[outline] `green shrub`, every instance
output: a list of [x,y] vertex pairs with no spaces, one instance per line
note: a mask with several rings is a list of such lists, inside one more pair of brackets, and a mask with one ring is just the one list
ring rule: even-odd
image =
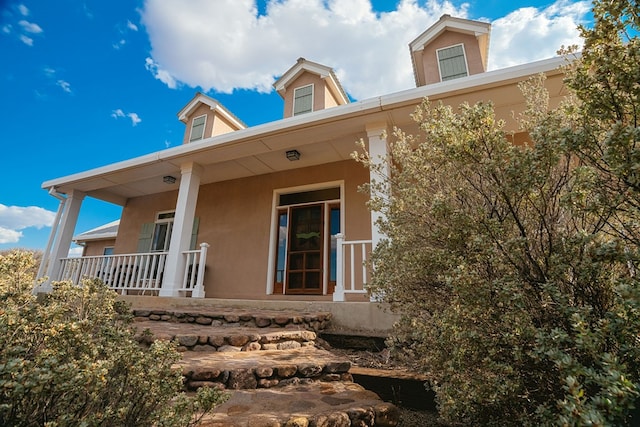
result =
[[582,32],[587,41],[581,58],[567,69],[568,98],[564,104],[550,111],[542,77],[522,86],[528,110],[519,119],[533,143],[515,147],[489,103],[451,107],[425,101],[413,114],[421,133],[409,136],[397,130],[390,146],[390,173],[387,177],[376,161],[365,152],[355,157],[383,178],[364,188],[372,194],[371,208],[385,214],[379,225],[386,237],[372,255],[374,274],[368,289],[403,315],[391,340],[399,351],[416,361],[430,378],[443,419],[471,425],[512,425],[609,426],[630,424],[630,414],[640,393],[640,281],[637,274],[640,257],[640,92],[639,79],[640,43],[637,37],[640,24],[635,1],[594,1],[595,26]]
[[80,288],[65,282],[55,284],[50,294],[38,297],[31,294],[34,283],[32,254],[16,251],[0,256],[0,332],[0,425],[23,426],[140,426],[163,425],[168,426],[191,425],[197,422],[199,416],[209,411],[217,404],[225,400],[224,394],[218,390],[202,389],[196,397],[188,397],[182,393],[183,386],[181,372],[170,367],[180,358],[174,343],[158,341],[148,349],[141,348],[135,340],[129,307],[116,299],[116,294],[99,281],[86,280]]

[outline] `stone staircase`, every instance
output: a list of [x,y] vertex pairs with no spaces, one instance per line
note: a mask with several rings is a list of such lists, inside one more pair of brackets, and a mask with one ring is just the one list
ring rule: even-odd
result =
[[400,413],[394,405],[384,402],[374,393],[353,382],[350,362],[316,346],[317,334],[327,327],[331,318],[330,313],[246,309],[174,307],[169,309],[133,309],[136,326],[140,343],[148,344],[158,339],[176,340],[183,357],[175,368],[181,369],[185,380],[185,389],[192,391],[204,386],[225,388],[232,396],[203,421],[203,426],[256,427],[338,427],[397,426]]

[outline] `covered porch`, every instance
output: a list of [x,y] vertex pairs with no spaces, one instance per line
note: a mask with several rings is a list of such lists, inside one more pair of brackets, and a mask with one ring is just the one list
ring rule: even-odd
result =
[[[364,118],[359,108],[352,108],[353,120],[345,120],[338,108],[309,113],[304,119],[297,117],[230,133],[123,162],[43,183],[43,187],[61,201],[39,276],[48,278],[34,292],[48,292],[52,281],[69,280],[79,284],[85,278],[98,278],[120,294],[166,297],[217,298],[297,301],[370,301],[366,288],[371,276],[367,264],[371,252],[381,238],[375,224],[378,217],[366,208],[367,196],[358,192],[358,187],[375,177],[350,158],[358,140],[365,140],[370,152],[385,163],[387,152],[387,122],[381,119],[390,115],[371,105],[379,114]],[[320,285],[309,292],[278,283],[278,220],[287,209],[293,219],[293,208],[321,204],[326,219],[332,209],[337,208],[340,227],[321,230],[322,249],[318,254]],[[114,254],[70,258],[68,254],[82,203],[86,196],[124,206]],[[161,215],[172,211],[171,227],[165,248],[136,249],[135,237],[151,215]],[[283,201],[293,194],[322,192],[328,189],[340,190],[325,199]],[[233,293],[229,290],[250,285],[251,291]],[[403,106],[397,117],[407,117],[410,106]],[[286,153],[293,149],[299,153],[294,162]]]

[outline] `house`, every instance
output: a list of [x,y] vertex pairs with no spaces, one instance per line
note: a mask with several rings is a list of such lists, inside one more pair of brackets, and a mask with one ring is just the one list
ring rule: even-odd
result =
[[[198,92],[177,115],[186,126],[182,145],[136,158],[44,182],[42,187],[60,200],[59,219],[53,227],[46,257],[46,274],[49,278],[78,280],[85,276],[100,277],[116,290],[129,294],[259,301],[363,303],[373,306],[365,287],[370,272],[362,264],[381,238],[375,223],[378,214],[368,212],[366,204],[368,196],[357,189],[376,177],[350,158],[358,140],[363,140],[371,153],[385,163],[389,135],[395,126],[411,134],[419,131],[409,115],[425,97],[456,106],[464,102],[493,101],[498,118],[504,119],[515,143],[527,141],[527,135],[519,131],[511,115],[522,111],[525,103],[516,84],[533,75],[545,72],[552,105],[556,105],[564,95],[562,58],[554,58],[500,70],[486,71],[491,25],[445,15],[408,45],[417,87],[352,103],[330,67],[301,58],[273,84],[284,101],[283,119],[250,128],[216,100]],[[83,200],[87,196],[123,206],[112,255],[88,252],[80,259],[66,258]]]
[[90,256],[113,255],[120,220],[116,220],[100,226],[77,235],[73,237],[72,241],[83,248],[82,255],[84,257]]

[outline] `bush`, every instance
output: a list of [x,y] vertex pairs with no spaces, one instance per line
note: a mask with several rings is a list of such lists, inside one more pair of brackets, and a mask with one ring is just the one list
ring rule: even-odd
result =
[[[422,132],[409,136],[397,130],[390,147],[390,175],[365,187],[372,195],[371,208],[385,214],[378,225],[387,237],[373,252],[374,275],[368,289],[403,315],[392,340],[397,349],[420,364],[436,393],[441,417],[447,421],[479,425],[530,425],[595,426],[631,424],[630,415],[640,392],[640,282],[637,274],[640,257],[640,130],[640,89],[638,75],[640,18],[634,1],[594,1],[595,27],[582,32],[587,41],[582,57],[567,69],[567,86],[571,91],[564,105],[551,111],[541,77],[521,86],[529,108],[519,120],[533,141],[530,145],[514,146],[489,103],[451,107],[425,101],[413,114]],[[355,157],[383,178],[384,172],[366,152]]]
[[199,417],[226,399],[221,391],[203,388],[194,398],[181,393],[183,386],[181,372],[170,367],[180,358],[174,343],[157,341],[147,350],[141,348],[134,338],[129,307],[116,299],[116,294],[99,281],[86,280],[80,288],[65,282],[55,284],[50,294],[38,297],[31,294],[34,283],[32,254],[16,251],[0,256],[0,299],[3,303],[0,314],[0,425],[23,426],[75,426],[79,425],[138,426],[165,426],[194,425]]

